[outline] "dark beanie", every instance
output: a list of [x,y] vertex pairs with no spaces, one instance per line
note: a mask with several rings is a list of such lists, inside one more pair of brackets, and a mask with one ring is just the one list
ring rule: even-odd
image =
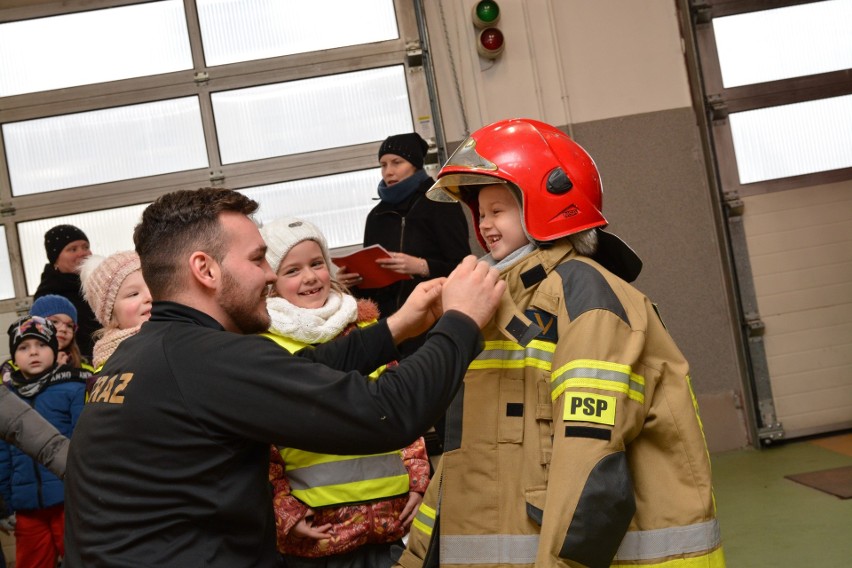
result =
[[54,325],[50,321],[38,316],[26,315],[20,317],[10,325],[7,331],[9,338],[9,345],[10,353],[13,359],[17,348],[26,338],[36,338],[49,346],[55,355],[58,351],[58,341]]
[[45,238],[44,242],[49,264],[55,263],[62,251],[69,243],[80,240],[89,241],[85,233],[80,229],[72,225],[58,225],[48,230],[45,234]]
[[379,150],[378,155],[379,160],[384,154],[395,154],[405,159],[418,169],[422,169],[424,164],[424,158],[428,149],[428,143],[417,133],[407,133],[388,137],[382,144]]

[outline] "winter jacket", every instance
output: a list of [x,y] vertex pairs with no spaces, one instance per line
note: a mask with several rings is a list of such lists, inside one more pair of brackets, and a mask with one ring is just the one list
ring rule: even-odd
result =
[[[425,493],[429,483],[430,467],[423,438],[419,438],[403,450],[386,454],[359,456],[336,456],[286,448],[274,452],[270,465],[270,481],[273,486],[273,507],[275,511],[278,549],[283,554],[313,558],[345,553],[367,544],[391,543],[400,540],[407,532],[400,519],[400,514],[407,504],[409,492]],[[313,488],[308,479],[293,486],[293,467],[295,458],[304,463],[302,470],[322,469],[327,477],[329,464],[337,464],[347,473],[347,483],[324,483]],[[324,540],[302,539],[291,533],[292,528],[306,515],[309,509],[314,511],[313,526],[332,525],[331,538]],[[374,323],[377,311],[371,301],[359,300],[358,323],[361,327]],[[298,341],[269,333],[265,335],[292,353],[307,345]],[[375,468],[386,464],[390,471],[377,472]],[[349,333],[355,324],[351,324],[343,333]],[[392,468],[394,458],[399,462]]]
[[59,433],[57,429],[28,404],[4,386],[0,386],[0,432],[4,441],[17,447],[43,465],[60,478],[64,477],[69,442],[68,438]]
[[370,383],[363,374],[399,356],[384,320],[339,339],[292,355],[264,337],[227,332],[209,315],[174,302],[154,302],[151,317],[136,335],[123,341],[106,363],[83,410],[70,451],[66,487],[66,568],[193,567],[275,567],[278,555],[268,475],[270,443],[326,453],[379,453],[406,446],[419,436],[451,400],[471,359],[481,350],[479,329],[471,319],[453,310],[442,317],[419,352]]
[[39,285],[33,297],[34,300],[46,295],[55,294],[62,296],[69,300],[76,308],[78,315],[77,321],[78,327],[75,337],[81,353],[86,359],[91,360],[94,342],[92,334],[101,327],[88,303],[83,297],[81,290],[81,283],[80,276],[75,273],[64,273],[57,270],[50,264],[46,264],[42,273]]
[[[46,508],[64,502],[63,482],[49,470],[20,449],[5,442],[0,442],[0,491],[10,507],[16,511],[27,511]],[[29,405],[63,436],[70,438],[84,404],[85,378],[88,374],[81,376],[82,371],[65,366],[54,368],[51,381],[37,394],[29,398],[23,398],[23,403]],[[9,388],[12,394],[18,396],[17,390],[14,386]],[[13,374],[13,378],[21,372],[17,371]]]
[[[427,177],[409,199],[399,204],[391,204],[382,200],[369,212],[365,224],[363,246],[379,244],[389,251],[398,252],[425,259],[430,270],[427,279],[447,276],[470,251],[468,225],[460,204],[437,202],[429,199],[424,195],[435,181]],[[352,290],[357,296],[375,301],[381,314],[386,317],[396,312],[415,288],[425,278],[416,277],[412,279],[400,280],[386,287],[375,289],[361,289],[356,287]]]
[[549,248],[537,249],[500,273],[509,288],[492,322],[483,331],[487,346],[469,368],[460,397],[463,402],[456,429],[448,427],[446,451],[415,520],[406,552],[398,564],[406,568],[422,567],[431,543],[430,565],[465,566],[607,567],[618,566],[713,568],[725,566],[711,487],[710,463],[685,360],[665,328],[653,304],[643,294],[590,259],[579,255],[564,238]]

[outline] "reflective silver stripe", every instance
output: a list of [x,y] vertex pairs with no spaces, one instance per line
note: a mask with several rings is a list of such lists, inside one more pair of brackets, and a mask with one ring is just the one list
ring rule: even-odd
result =
[[286,471],[292,490],[305,490],[313,488],[362,481],[372,479],[378,479],[407,474],[399,453],[395,453],[361,457],[339,461],[328,462]]
[[628,532],[624,538],[617,552],[615,560],[630,561],[636,561],[663,558],[680,554],[686,554],[712,550],[719,546],[721,541],[720,532],[718,521],[714,519],[702,523],[681,527],[643,531]]
[[[518,369],[526,367],[534,367],[550,371],[552,363],[554,345],[539,341],[534,341],[524,348],[512,342],[486,342],[486,349],[482,352],[471,362],[469,369],[505,369],[509,368]],[[500,344],[509,347],[499,348]],[[538,345],[544,347],[536,347]]]
[[568,380],[582,378],[596,379],[620,383],[626,385],[630,390],[635,391],[644,395],[645,389],[643,384],[632,380],[631,376],[626,373],[611,370],[588,367],[579,367],[570,369],[561,374],[552,381],[551,389],[554,390]]
[[446,535],[442,534],[440,538],[440,556],[441,564],[535,564],[539,540],[539,535],[484,535],[480,536],[462,535]]
[[422,503],[413,521],[413,526],[417,528],[424,533],[431,536],[434,529],[436,513],[434,509],[423,504]]
[[508,360],[522,360],[527,357],[532,357],[546,361],[552,361],[553,353],[544,350],[527,347],[526,349],[516,350],[494,349],[483,350],[476,358],[478,360],[501,359]]

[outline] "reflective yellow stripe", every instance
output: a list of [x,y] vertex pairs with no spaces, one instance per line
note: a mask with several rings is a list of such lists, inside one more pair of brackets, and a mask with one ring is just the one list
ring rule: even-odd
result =
[[418,529],[426,535],[431,536],[434,529],[436,514],[436,510],[423,503],[422,502],[412,523],[413,527]]
[[281,347],[287,350],[288,352],[293,353],[306,346],[306,344],[269,332],[265,332],[260,334],[262,336],[272,340]]
[[644,561],[665,558],[674,556],[707,552],[718,549],[721,542],[720,528],[717,519],[691,525],[643,531],[632,531],[627,533],[619,547],[615,560],[620,561]]
[[[707,554],[693,557],[683,558],[677,558],[665,561],[653,563],[645,563],[641,564],[641,568],[726,568],[726,563],[722,547]],[[636,568],[637,564],[631,562],[630,564],[623,564],[616,561],[610,565],[610,568]]]
[[529,367],[534,367],[550,371],[552,364],[553,353],[555,349],[555,344],[551,342],[533,340],[525,347],[511,341],[502,340],[500,341],[486,341],[484,349],[470,365],[469,369],[519,369]]
[[596,390],[614,391],[625,394],[630,398],[644,405],[644,394],[645,378],[632,372],[631,366],[602,361],[581,359],[572,361],[564,365],[552,373],[551,382],[551,396],[554,401],[568,388],[588,388]]
[[[260,334],[262,336],[272,340],[277,344],[287,350],[288,352],[293,353],[307,346],[307,344],[269,332],[265,332]],[[368,375],[368,379],[375,382],[386,369],[386,365],[382,365],[374,371]],[[367,322],[360,322],[356,325],[361,328],[367,327],[374,324],[377,320],[372,320]]]
[[384,454],[353,456],[341,456],[308,452],[285,447],[279,450],[285,463],[285,473],[290,483],[292,494],[310,506],[317,507],[387,498],[408,493],[410,485],[408,473],[403,464],[401,452],[397,451]]
[[406,494],[409,489],[409,477],[405,475],[392,478],[370,480],[298,490],[291,488],[291,494],[311,507],[335,506],[350,503],[386,499]]

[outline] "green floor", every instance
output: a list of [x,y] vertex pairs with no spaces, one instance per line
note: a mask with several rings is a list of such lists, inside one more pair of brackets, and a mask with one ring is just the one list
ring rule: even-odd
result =
[[762,450],[751,449],[712,455],[715,494],[727,564],[731,568],[829,567],[846,568],[852,566],[852,499],[843,499],[786,479],[786,475],[852,465],[852,456],[826,449],[808,441],[790,441]]

